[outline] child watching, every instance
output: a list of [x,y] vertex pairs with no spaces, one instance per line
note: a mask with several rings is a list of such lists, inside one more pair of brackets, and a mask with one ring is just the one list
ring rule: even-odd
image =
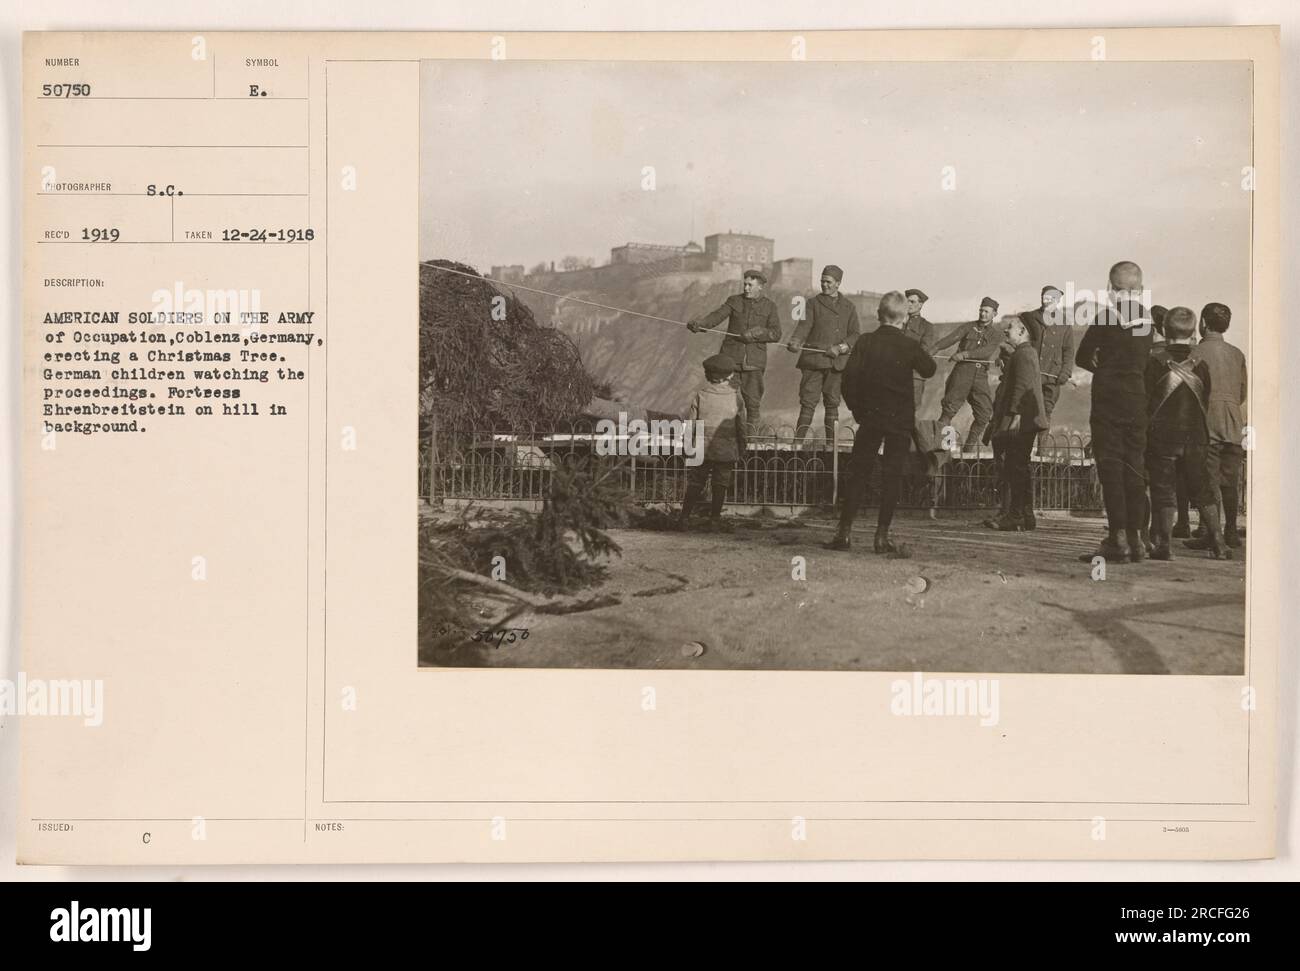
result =
[[688,486],[679,519],[680,528],[687,528],[693,507],[697,504],[707,483],[711,483],[710,526],[716,528],[721,525],[721,515],[736,461],[742,456],[745,446],[746,408],[740,391],[731,384],[731,377],[737,367],[731,358],[720,353],[705,360],[703,366],[707,383],[694,394],[686,415],[687,420],[698,422],[701,427],[698,440],[703,442],[702,462],[688,470]]

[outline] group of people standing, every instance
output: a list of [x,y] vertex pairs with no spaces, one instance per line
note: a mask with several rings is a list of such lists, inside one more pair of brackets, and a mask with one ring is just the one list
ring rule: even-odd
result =
[[[1127,260],[1111,267],[1108,291],[1076,351],[1070,317],[1061,307],[1062,289],[1043,286],[1040,308],[995,322],[999,302],[985,296],[975,319],[935,343],[932,324],[920,314],[928,295],[916,288],[884,294],[876,311],[880,328],[862,335],[854,303],[839,292],[843,270],[829,264],[821,274],[821,293],[810,300],[787,345],[801,372],[796,442],[806,438],[818,402],[824,406],[827,439],[833,441],[841,400],[858,423],[839,527],[830,548],[849,549],[851,527],[883,442],[882,491],[873,549],[883,554],[897,549],[889,534],[910,442],[919,441],[917,418],[926,380],[938,370],[933,354],[955,346],[938,423],[946,427],[966,403],[973,413],[965,447],[991,443],[1001,482],[1000,512],[986,524],[1001,530],[1035,529],[1029,464],[1036,438],[1047,429],[1062,386],[1070,382],[1075,365],[1093,373],[1090,421],[1093,451],[1108,519],[1108,534],[1094,554],[1113,560],[1170,559],[1170,538],[1188,534],[1186,546],[1229,558],[1236,544],[1237,487],[1241,465],[1246,366],[1243,353],[1222,339],[1232,315],[1224,304],[1208,303],[1200,315],[1201,343],[1191,346],[1198,318],[1189,308],[1144,307],[1141,268]],[[728,322],[720,352],[704,362],[708,384],[692,401],[689,417],[706,422],[705,462],[691,473],[683,521],[711,478],[715,521],[720,514],[734,463],[743,453],[745,436],[758,426],[768,345],[782,339],[776,305],[762,293],[764,274],[753,269],[744,273],[744,292],[688,326],[694,333]],[[1199,505],[1203,535],[1190,537],[1185,507],[1188,501]],[[999,365],[1002,373],[995,394],[989,385],[989,371]]]

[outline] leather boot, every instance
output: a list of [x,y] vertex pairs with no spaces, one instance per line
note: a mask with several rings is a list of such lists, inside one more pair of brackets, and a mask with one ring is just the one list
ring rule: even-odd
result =
[[1111,563],[1127,562],[1130,558],[1130,551],[1125,542],[1123,533],[1116,531],[1107,535],[1100,543],[1096,551],[1092,553],[1083,554],[1078,557],[1079,561],[1089,564],[1093,558],[1099,556]]
[[1174,530],[1177,513],[1176,508],[1171,507],[1156,510],[1156,530],[1154,538],[1155,544],[1150,556],[1151,560],[1166,561],[1173,559],[1170,542]]
[[689,529],[692,511],[698,502],[702,491],[699,487],[692,484],[687,487],[679,515],[676,522],[676,528],[684,531]]
[[983,521],[983,525],[993,529],[998,529],[1002,528],[999,524],[1010,517],[1011,511],[1011,493],[1009,484],[1004,479],[999,486],[1000,499],[998,514]]
[[1217,505],[1201,507],[1200,516],[1206,532],[1203,537],[1185,540],[1183,544],[1188,549],[1209,551],[1214,559],[1232,559],[1232,550],[1224,545],[1222,534],[1220,511]]
[[1147,543],[1144,539],[1145,530],[1127,529],[1125,535],[1129,552],[1129,561],[1133,563],[1141,562],[1147,558]]

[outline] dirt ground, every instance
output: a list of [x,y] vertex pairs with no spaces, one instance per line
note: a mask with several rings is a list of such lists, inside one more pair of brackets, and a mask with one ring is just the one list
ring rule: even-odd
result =
[[[454,666],[621,668],[858,670],[1240,675],[1244,665],[1245,549],[1229,562],[1177,547],[1174,562],[1109,565],[1105,580],[1092,580],[1091,567],[1075,558],[1094,549],[1103,529],[1102,520],[1040,517],[1036,532],[1000,533],[981,526],[982,513],[946,513],[934,522],[920,514],[897,519],[892,534],[911,548],[911,559],[889,559],[870,552],[874,509],[860,521],[851,553],[823,549],[834,529],[831,520],[739,522],[732,533],[612,531],[624,554],[609,563],[610,578],[599,591],[619,596],[621,604],[558,617],[523,614],[512,625],[529,628],[529,639],[488,649],[476,644],[450,651],[441,663]],[[806,559],[806,580],[792,579],[793,557]],[[700,657],[688,656],[691,642],[704,645]]]

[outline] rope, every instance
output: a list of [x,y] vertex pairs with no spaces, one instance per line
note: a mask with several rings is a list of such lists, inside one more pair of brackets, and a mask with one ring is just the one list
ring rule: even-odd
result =
[[[611,311],[620,314],[625,314],[690,328],[689,323],[575,297],[565,294],[519,284],[502,283],[513,290],[521,290]],[[443,272],[465,277],[483,282],[488,282],[488,278],[475,274],[429,263],[421,264]],[[807,344],[800,344],[798,350],[826,353],[830,348]],[[715,328],[695,330],[694,333],[715,333],[733,337],[729,331]],[[946,361],[951,359],[952,355],[943,356],[933,355],[934,361]]]
[[[515,289],[535,293],[615,312],[672,324],[689,328],[689,323],[619,307],[609,305],[547,290],[518,284],[504,283],[502,285]],[[488,278],[471,273],[429,263],[423,265],[444,272],[486,282]],[[735,336],[725,329],[710,328],[695,330],[694,333],[715,333],[727,336]],[[800,346],[800,350],[808,350],[820,352],[827,352],[829,348],[805,344]]]

